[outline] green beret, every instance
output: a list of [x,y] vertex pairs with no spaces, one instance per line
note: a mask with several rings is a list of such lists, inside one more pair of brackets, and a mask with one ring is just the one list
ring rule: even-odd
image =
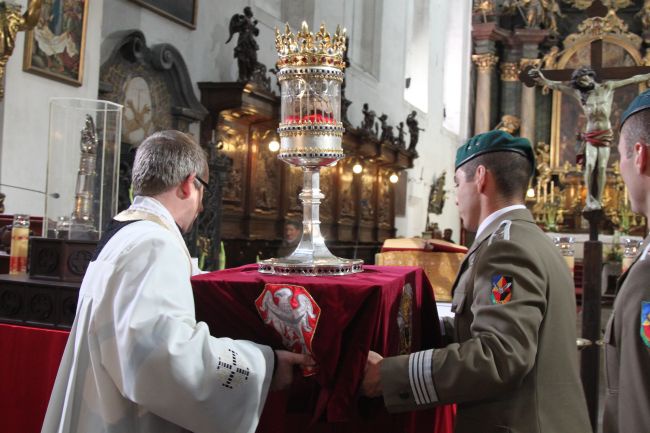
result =
[[631,116],[636,113],[650,108],[650,90],[646,90],[635,98],[624,112],[621,117],[619,131],[623,125],[626,120]]
[[455,164],[455,170],[464,164],[478,156],[488,153],[495,152],[514,152],[526,157],[534,168],[535,164],[535,156],[529,140],[522,137],[514,137],[505,131],[499,130],[495,130],[480,134],[471,138],[463,145],[457,149]]

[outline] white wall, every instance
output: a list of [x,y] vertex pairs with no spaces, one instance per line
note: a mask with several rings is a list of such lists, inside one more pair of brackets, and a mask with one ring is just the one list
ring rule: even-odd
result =
[[[89,0],[83,79],[83,85],[79,87],[72,86],[22,71],[25,40],[25,32],[18,33],[15,49],[7,64],[5,83],[5,95],[2,112],[3,116],[0,137],[0,183],[14,185],[44,191],[46,186],[46,176],[48,145],[49,101],[50,97],[74,97],[96,99],[98,91],[100,32],[102,21],[103,0]],[[32,215],[43,215],[45,199],[43,195],[0,186],[0,191],[6,194],[5,213],[26,213]],[[18,3],[25,9],[27,1],[22,0]]]
[[[90,0],[84,80],[84,86],[76,88],[22,72],[23,36],[19,37],[17,47],[9,63],[8,69],[0,175],[3,182],[10,182],[36,189],[44,189],[47,145],[48,99],[52,96],[75,96],[93,98],[97,96],[100,44],[102,39],[115,31],[137,29],[143,30],[149,46],[161,43],[172,43],[183,55],[193,82],[208,81],[234,81],[238,75],[233,52],[236,37],[226,46],[229,18],[247,6],[252,6],[260,30],[258,59],[270,69],[275,63],[274,30],[276,26],[283,26],[280,0],[200,0],[196,30],[191,30],[127,0]],[[453,163],[455,148],[465,137],[464,126],[443,127],[443,98],[465,99],[468,80],[456,79],[451,83],[444,83],[448,31],[452,19],[455,38],[469,37],[469,1],[430,0],[430,49],[428,113],[417,112],[422,131],[417,149],[420,156],[415,162],[415,167],[408,171],[407,215],[396,219],[399,236],[418,236],[425,228],[429,191],[433,176],[447,170],[448,197],[442,215],[432,217],[442,228],[451,227],[458,239],[458,218],[453,195]],[[406,0],[382,0],[381,33],[377,33],[380,54],[378,72],[373,76],[353,64],[347,71],[347,97],[353,101],[348,114],[353,125],[359,125],[362,119],[361,108],[365,101],[379,114],[386,113],[392,126],[404,120],[413,107],[404,100]],[[363,9],[355,6],[355,0],[316,1],[304,10],[313,11],[313,17],[304,17],[312,28],[324,21],[332,32],[338,23],[347,28],[350,36],[355,38],[355,12]],[[43,213],[43,201],[37,194],[21,193],[3,189],[7,196],[7,212]],[[455,77],[468,76],[469,66],[453,61]],[[466,105],[460,104],[454,113],[459,119],[466,117]],[[197,84],[194,92],[199,95]]]

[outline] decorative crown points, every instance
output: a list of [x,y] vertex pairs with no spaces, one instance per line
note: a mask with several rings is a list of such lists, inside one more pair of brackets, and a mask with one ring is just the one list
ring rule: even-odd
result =
[[293,66],[327,66],[343,70],[345,66],[343,59],[346,46],[346,32],[338,26],[333,36],[328,32],[324,23],[321,24],[317,33],[310,32],[308,24],[303,21],[301,29],[294,35],[287,23],[283,34],[276,28],[275,34],[276,38],[275,45],[279,55],[278,68]]

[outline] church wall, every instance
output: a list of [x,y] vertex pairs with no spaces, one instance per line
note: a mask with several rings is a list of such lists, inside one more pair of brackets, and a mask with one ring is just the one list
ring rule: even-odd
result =
[[[7,64],[5,83],[5,97],[3,102],[0,148],[0,183],[24,187],[44,191],[46,186],[49,116],[49,100],[53,97],[71,97],[97,99],[100,52],[103,0],[90,0],[89,4],[86,39],[86,45],[82,86],[75,87],[22,71],[25,43],[25,32],[18,33],[14,51]],[[37,193],[16,190],[12,188],[0,187],[0,191],[6,194],[5,205],[5,213],[24,213],[41,216],[44,212],[44,196]],[[25,11],[27,0],[21,0],[19,3]],[[77,173],[71,173],[72,183]]]
[[[24,35],[20,33],[16,49],[8,65],[3,137],[1,181],[43,190],[45,185],[48,119],[48,99],[53,96],[97,97],[99,65],[108,57],[108,46],[100,46],[104,39],[116,31],[138,29],[144,33],[148,47],[160,43],[170,43],[182,52],[198,97],[197,81],[236,81],[237,69],[233,53],[237,36],[227,45],[229,19],[233,14],[242,12],[244,6],[251,5],[260,30],[258,59],[270,69],[275,64],[274,28],[283,25],[284,17],[296,22],[282,0],[252,0],[244,2],[236,0],[200,1],[197,19],[197,30],[192,30],[127,0],[92,0],[89,13],[83,87],[77,88],[22,72]],[[397,235],[402,236],[417,236],[425,229],[430,184],[434,176],[446,170],[447,198],[442,215],[431,215],[431,220],[438,222],[441,228],[450,227],[454,229],[454,238],[458,238],[458,217],[453,195],[453,157],[456,147],[465,137],[462,119],[466,118],[466,107],[454,107],[454,127],[443,126],[444,79],[446,37],[449,17],[468,28],[468,20],[460,17],[468,16],[468,5],[442,0],[430,0],[430,42],[428,113],[418,111],[419,126],[426,130],[421,132],[417,150],[420,155],[413,168],[402,174],[408,176],[406,215],[396,218]],[[372,74],[353,64],[347,71],[347,97],[353,102],[347,114],[353,125],[361,125],[361,107],[365,101],[378,114],[387,113],[390,124],[396,126],[414,108],[404,100],[406,36],[407,10],[403,1],[384,0],[375,2],[381,25],[374,37],[379,38],[377,70]],[[306,18],[312,29],[324,20],[332,32],[338,23],[346,27],[350,36],[354,38],[362,9],[351,0],[330,0],[326,2],[308,2],[303,10],[314,15]],[[24,212],[43,215],[43,199],[36,194],[3,190],[7,195],[7,213]],[[468,80],[452,83],[460,88],[457,93],[447,91],[447,98],[457,98]],[[198,124],[189,129],[198,137]],[[468,70],[460,66],[461,75]]]

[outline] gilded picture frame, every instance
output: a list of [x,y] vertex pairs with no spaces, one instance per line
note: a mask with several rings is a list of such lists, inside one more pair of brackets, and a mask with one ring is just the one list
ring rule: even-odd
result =
[[175,22],[185,26],[191,29],[196,29],[196,22],[198,6],[198,0],[131,0],[132,2],[150,10]]
[[[582,108],[577,100],[556,90],[553,94],[551,128],[551,146],[550,153],[551,169],[559,169],[567,162],[571,165],[575,165],[578,141],[577,134],[585,129],[586,119]],[[603,39],[603,67],[622,66],[639,66],[643,64],[643,60],[638,50],[630,44],[621,43],[621,39],[605,35]],[[612,108],[610,121],[614,132],[614,143],[618,143],[618,124],[623,111],[645,86],[632,84],[616,90]],[[583,40],[566,51],[557,63],[557,69],[573,69],[591,63],[590,54],[590,45],[593,40]],[[617,148],[613,144],[608,164],[613,167],[619,159]]]
[[72,85],[81,87],[83,80],[84,60],[87,19],[89,4],[89,0],[52,0],[43,3],[38,23],[34,28],[26,33],[23,66],[24,71]]

